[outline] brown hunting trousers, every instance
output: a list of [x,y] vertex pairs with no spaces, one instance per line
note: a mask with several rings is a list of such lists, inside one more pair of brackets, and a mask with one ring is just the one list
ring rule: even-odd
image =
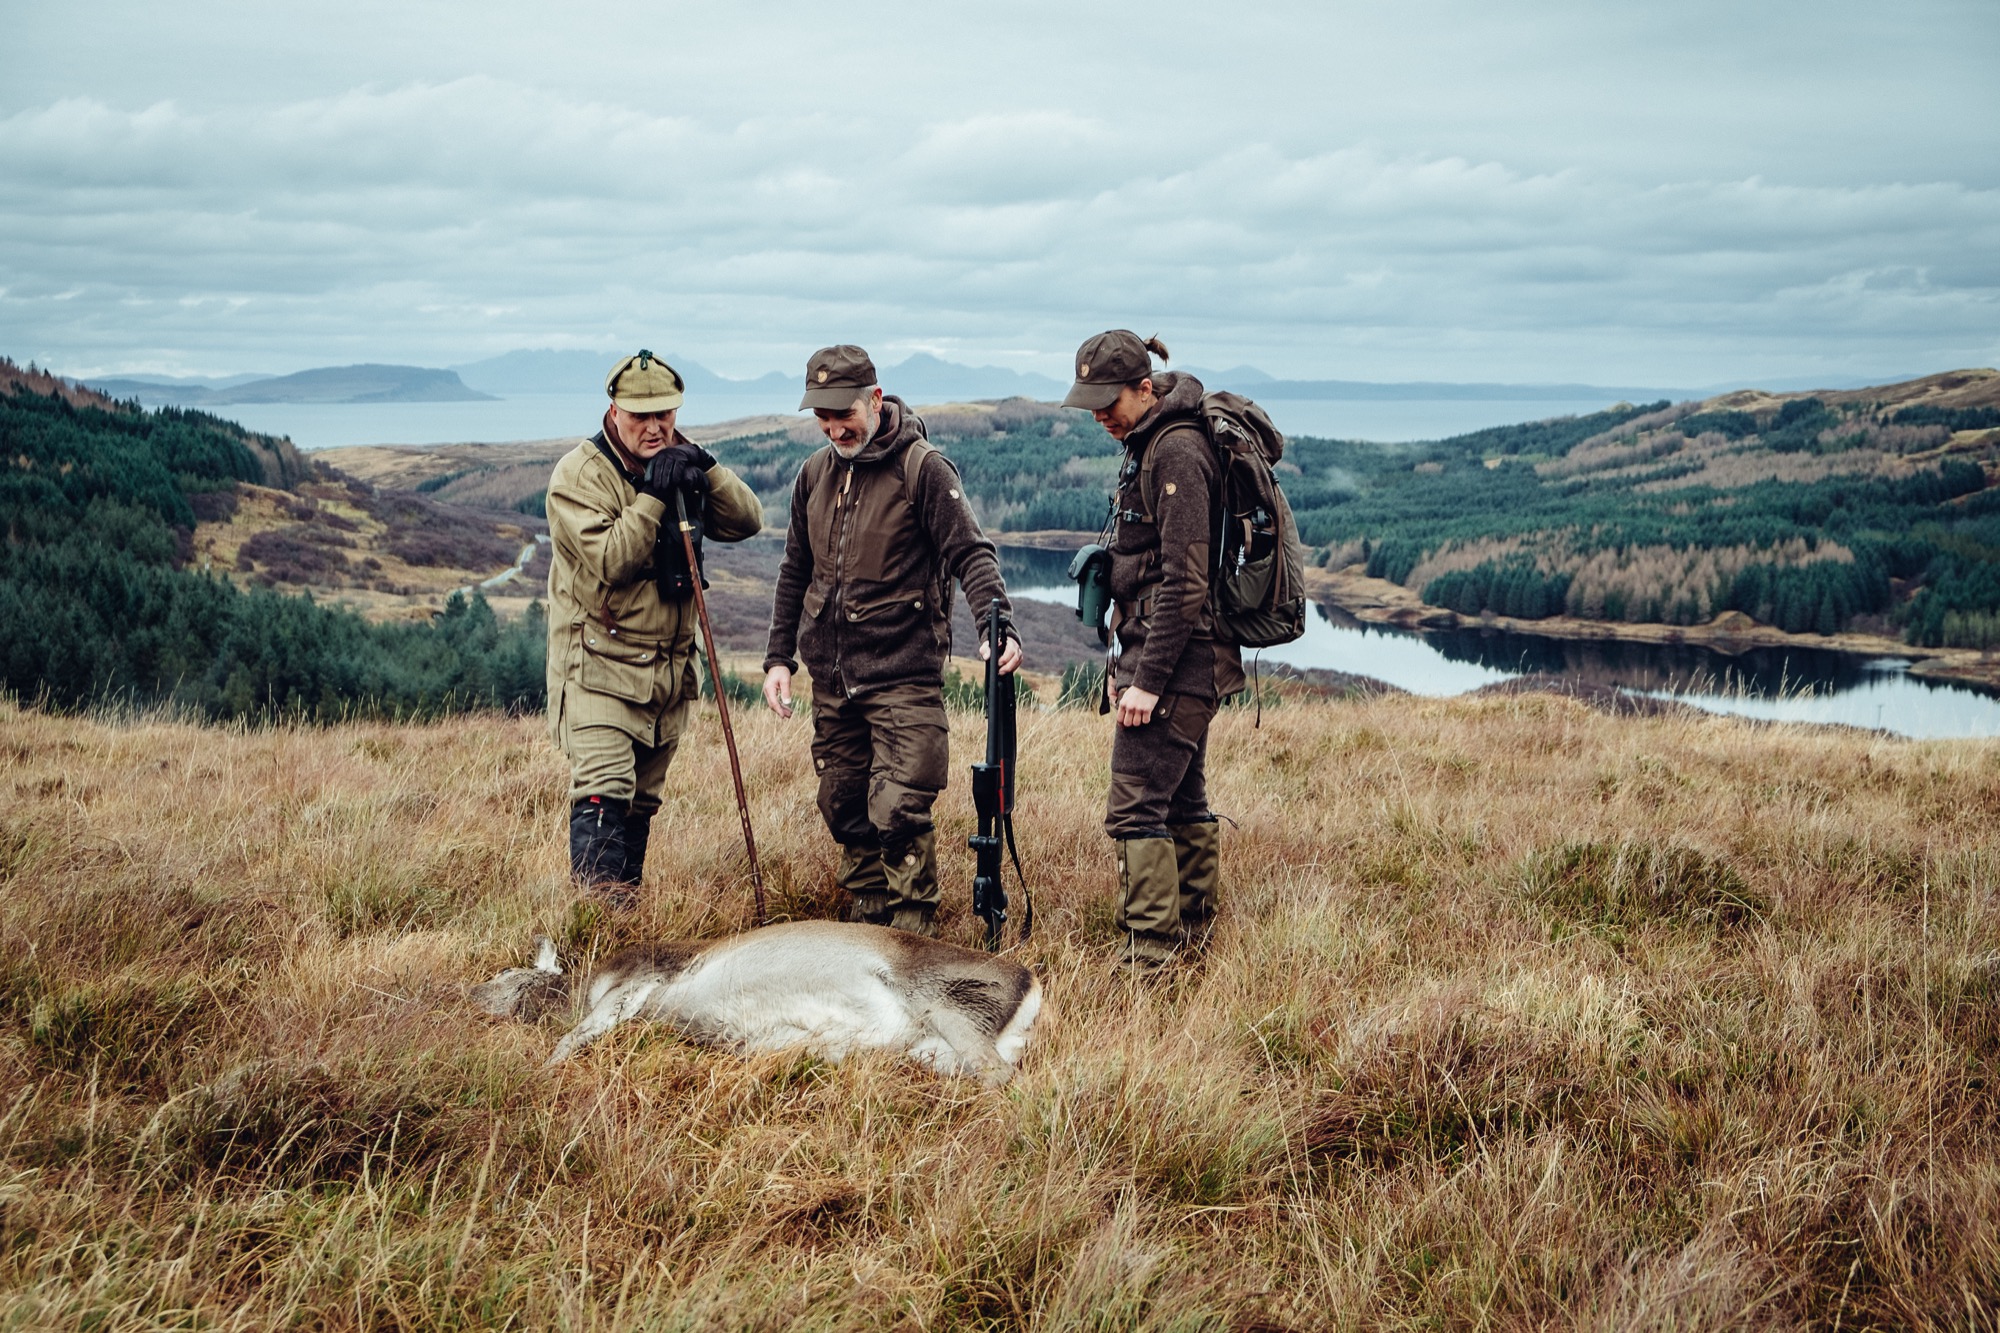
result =
[[813,701],[813,762],[819,779],[818,808],[834,838],[847,848],[905,847],[933,828],[932,806],[948,780],[948,727],[940,686],[918,683],[886,687],[854,697],[817,693]]
[[1205,779],[1205,757],[1208,730],[1218,708],[1217,701],[1184,694],[1162,695],[1150,722],[1137,727],[1116,727],[1111,755],[1111,780],[1105,829],[1112,838],[1170,837],[1169,827],[1209,819]]

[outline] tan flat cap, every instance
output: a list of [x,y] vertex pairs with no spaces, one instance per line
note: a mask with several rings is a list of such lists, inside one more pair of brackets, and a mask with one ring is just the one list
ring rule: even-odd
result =
[[643,349],[635,355],[624,358],[613,367],[606,380],[607,393],[618,406],[629,412],[642,413],[664,411],[680,407],[684,399],[685,387],[683,379],[672,367],[649,351]]

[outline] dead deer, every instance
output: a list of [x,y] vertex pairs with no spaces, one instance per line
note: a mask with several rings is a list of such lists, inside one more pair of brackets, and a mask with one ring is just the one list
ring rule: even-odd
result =
[[[627,949],[603,961],[588,978],[583,1016],[555,1047],[547,1066],[559,1064],[621,1023],[635,1019],[660,1022],[697,1041],[746,1053],[800,1047],[835,1062],[854,1050],[897,1050],[940,1073],[980,1077],[995,1085],[1009,1079],[1018,1063],[1041,1006],[1040,984],[1027,968],[1013,961],[884,927],[813,920],[770,926],[715,940],[673,942]],[[552,940],[539,936],[534,966],[509,969],[471,990],[472,1004],[488,1013],[531,1021],[572,1000],[572,976],[561,971]]]

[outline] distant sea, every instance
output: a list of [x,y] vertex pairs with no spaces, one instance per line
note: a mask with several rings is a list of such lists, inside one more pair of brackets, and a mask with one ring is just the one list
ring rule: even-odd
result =
[[[242,404],[214,409],[217,414],[260,432],[288,436],[304,450],[370,444],[500,443],[593,434],[606,401],[593,395],[544,394],[457,403],[311,404]],[[1278,426],[1288,434],[1394,442],[1442,438],[1488,427],[1596,411],[1611,405],[1607,400],[1279,400],[1266,404]],[[796,413],[798,398],[789,390],[782,395],[690,395],[681,417],[686,424],[709,424],[752,415]]]

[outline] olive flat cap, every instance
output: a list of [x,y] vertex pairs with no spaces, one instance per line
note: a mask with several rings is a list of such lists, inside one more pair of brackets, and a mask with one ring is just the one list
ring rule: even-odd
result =
[[624,358],[613,367],[606,379],[606,392],[617,406],[629,412],[642,413],[657,412],[678,408],[684,400],[685,384],[679,373],[648,350],[643,349],[635,355]]
[[1063,404],[1095,411],[1108,407],[1115,401],[1124,385],[1137,383],[1152,374],[1152,363],[1147,347],[1132,331],[1120,329],[1108,331],[1087,339],[1079,348],[1076,357],[1075,380]]
[[861,393],[878,385],[876,371],[867,353],[858,346],[842,344],[820,349],[809,358],[806,376],[806,388],[799,410],[824,409],[843,411],[851,407]]

